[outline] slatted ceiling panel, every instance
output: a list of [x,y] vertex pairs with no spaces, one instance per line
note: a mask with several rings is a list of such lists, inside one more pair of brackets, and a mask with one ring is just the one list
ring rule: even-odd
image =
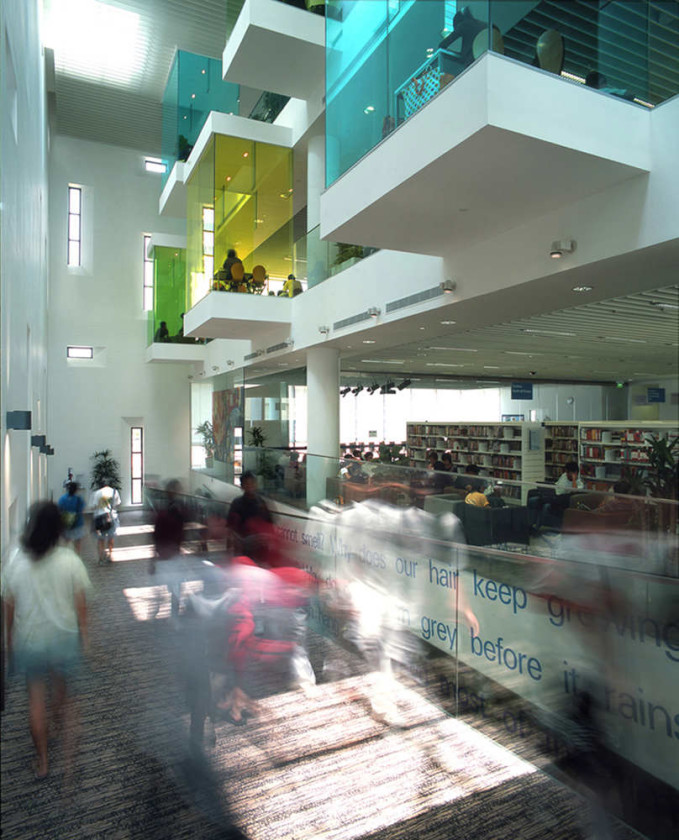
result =
[[[101,0],[107,5],[139,15],[138,76],[124,84],[98,84],[67,71],[68,56],[55,50],[57,132],[82,138],[140,149],[148,153],[160,153],[161,122],[160,117],[162,96],[176,48],[220,59],[227,38],[243,5],[243,0],[116,0],[112,2]],[[51,0],[52,7],[58,9],[60,0]]]
[[[390,348],[381,353],[371,347],[369,356],[358,357],[371,359],[402,358],[406,364],[398,367],[397,373],[526,378],[532,369],[540,376],[558,379],[609,380],[649,377],[673,375],[676,371],[679,336],[679,309],[660,310],[653,302],[679,307],[679,287],[674,286],[588,304],[484,328],[421,341],[399,348]],[[375,370],[378,366],[351,359],[351,364],[359,370]],[[603,336],[631,339],[644,343],[604,340]],[[379,365],[380,371],[388,372],[390,367]]]

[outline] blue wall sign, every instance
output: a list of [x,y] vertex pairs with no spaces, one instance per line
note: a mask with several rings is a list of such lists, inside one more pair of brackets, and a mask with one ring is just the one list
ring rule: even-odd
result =
[[533,400],[533,383],[515,383],[517,382],[511,384],[511,399],[516,400]]
[[664,394],[666,393],[664,388],[653,387],[649,387],[647,390],[647,403],[665,403],[666,399]]

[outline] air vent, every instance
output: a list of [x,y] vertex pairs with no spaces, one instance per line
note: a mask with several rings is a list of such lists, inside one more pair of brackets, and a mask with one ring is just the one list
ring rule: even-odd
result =
[[289,348],[289,342],[285,341],[280,343],[279,343],[269,347],[266,350],[267,354],[275,352]]
[[366,320],[370,320],[373,316],[367,311],[333,323],[333,329],[337,330]]
[[387,303],[386,308],[387,313],[395,311],[442,295],[443,293],[440,283],[439,285],[410,296]]
[[253,359],[258,357],[260,355],[260,351],[256,351],[251,353],[244,356],[244,361],[249,361]]

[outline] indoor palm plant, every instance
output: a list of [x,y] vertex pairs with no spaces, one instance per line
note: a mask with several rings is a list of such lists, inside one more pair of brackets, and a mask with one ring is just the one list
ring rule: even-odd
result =
[[95,490],[107,484],[120,492],[121,489],[120,466],[118,461],[112,457],[111,450],[108,449],[96,452],[90,457],[93,462],[92,473],[91,489]]
[[210,469],[214,464],[215,442],[214,429],[212,424],[209,420],[205,420],[195,428],[195,432],[202,437],[202,441],[205,452],[205,466]]

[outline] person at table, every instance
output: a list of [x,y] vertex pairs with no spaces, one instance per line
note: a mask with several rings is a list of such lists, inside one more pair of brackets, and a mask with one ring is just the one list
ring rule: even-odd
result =
[[444,466],[442,462],[439,457],[439,453],[435,450],[430,450],[427,454],[427,469],[436,471],[443,470]]
[[450,46],[460,39],[462,40],[459,52],[459,58],[465,67],[471,64],[474,60],[473,49],[474,40],[479,33],[488,28],[488,23],[475,19],[469,7],[464,7],[456,13],[453,19],[454,30],[440,42],[439,48],[449,50]]
[[455,479],[453,475],[452,462],[452,457],[450,453],[446,452],[441,455],[441,459],[435,464],[434,469],[435,473],[434,480],[434,485],[438,493],[444,492],[446,487],[454,485]]
[[233,265],[238,264],[242,265],[242,261],[238,257],[235,249],[228,249],[227,256],[224,262],[222,268],[226,273],[226,280],[232,280],[232,269]]
[[578,463],[574,461],[569,461],[564,466],[564,471],[555,484],[555,491],[557,495],[562,495],[585,489],[585,484],[579,476],[579,468]]

